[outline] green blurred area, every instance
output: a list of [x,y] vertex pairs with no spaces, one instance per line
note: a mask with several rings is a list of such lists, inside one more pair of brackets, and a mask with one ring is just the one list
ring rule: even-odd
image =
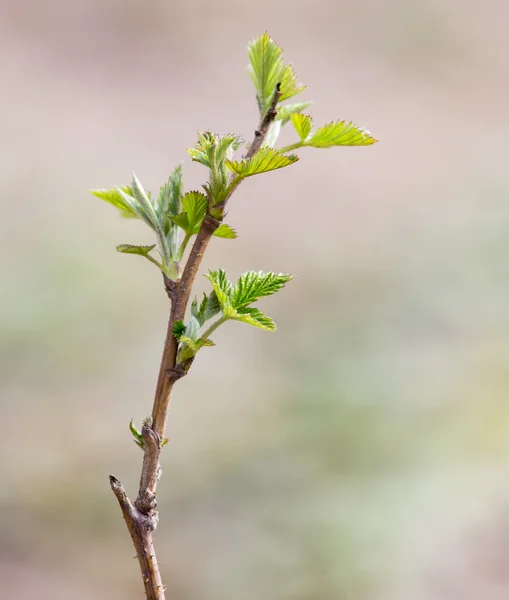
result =
[[132,170],[154,191],[183,159],[185,190],[198,189],[207,174],[183,152],[195,142],[196,130],[233,131],[249,139],[257,123],[256,104],[246,68],[246,42],[268,29],[309,89],[315,123],[343,118],[368,127],[381,142],[372,148],[301,151],[298,165],[245,182],[232,200],[227,220],[240,234],[238,241],[214,240],[202,269],[224,268],[232,278],[248,268],[296,273],[286,290],[262,304],[279,325],[278,334],[255,331],[239,323],[228,324],[215,335],[216,347],[203,351],[173,397],[159,496],[161,523],[155,540],[169,599],[380,600],[498,600],[509,595],[509,494],[505,479],[509,461],[509,316],[507,118],[509,47],[506,34],[509,6],[500,2],[400,2],[232,2],[60,2],[3,2],[0,7],[1,128],[0,345],[1,450],[0,521],[0,597],[83,600],[140,598],[142,589],[132,547],[106,477],[113,472],[134,494],[142,455],[130,439],[128,421],[140,422],[150,411],[169,309],[158,272],[139,258],[115,254],[116,243],[152,244],[149,230],[140,223],[119,219],[114,210],[88,194],[87,189],[127,184]]

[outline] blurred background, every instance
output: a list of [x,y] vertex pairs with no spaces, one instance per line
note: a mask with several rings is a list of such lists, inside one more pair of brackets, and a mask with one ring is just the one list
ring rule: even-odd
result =
[[0,242],[0,419],[0,596],[7,598],[126,600],[143,597],[135,554],[107,479],[113,472],[134,496],[142,457],[127,428],[131,417],[139,424],[150,411],[169,308],[157,270],[141,259],[115,253],[116,243],[152,244],[150,232],[142,223],[119,219],[115,210],[86,191],[127,184],[133,169],[147,188],[157,191],[176,164],[184,160],[185,190],[198,189],[207,173],[183,151],[195,143],[197,129],[239,133],[250,140],[257,121],[255,97],[246,69],[246,44],[267,29],[283,48],[308,90],[298,98],[315,100],[310,110],[317,125],[340,117],[368,127],[381,142],[370,148],[305,149],[297,165],[244,182],[232,200],[227,221],[239,231],[238,241],[215,239],[201,269],[224,267],[233,279],[247,269],[284,271],[299,275],[284,291],[260,304],[280,326],[276,335],[231,322],[214,336],[217,346],[203,351],[173,397],[159,498],[161,520],[155,541],[169,600],[435,600],[506,599],[509,594],[509,224],[507,155],[509,80],[508,3],[500,1],[378,0],[302,2],[77,0],[0,2],[0,199],[3,213]]

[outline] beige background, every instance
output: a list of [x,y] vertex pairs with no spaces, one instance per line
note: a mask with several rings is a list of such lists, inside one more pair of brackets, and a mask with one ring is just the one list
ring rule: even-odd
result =
[[508,132],[509,4],[498,0],[311,2],[186,1],[122,2],[118,0],[1,2],[0,15],[1,361],[0,596],[7,598],[123,600],[141,598],[142,590],[132,548],[106,478],[111,471],[134,492],[142,459],[126,428],[132,416],[138,423],[149,413],[167,317],[167,303],[157,271],[143,260],[114,253],[117,243],[151,243],[150,231],[143,224],[119,219],[115,210],[86,193],[89,188],[126,184],[133,169],[149,189],[157,190],[175,165],[184,160],[186,190],[200,187],[206,172],[184,154],[199,129],[239,133],[250,139],[257,118],[253,90],[245,69],[247,42],[267,29],[282,46],[308,90],[316,123],[343,117],[368,127],[381,142],[370,148],[301,151],[298,165],[245,182],[231,202],[228,222],[240,231],[238,241],[215,240],[203,268],[225,268],[233,278],[245,269],[271,269],[299,275],[284,292],[262,304],[280,325],[277,335],[230,323],[215,335],[216,348],[204,350],[173,400],[160,491],[161,525],[156,537],[169,599],[246,600],[496,600],[509,596],[509,217]]

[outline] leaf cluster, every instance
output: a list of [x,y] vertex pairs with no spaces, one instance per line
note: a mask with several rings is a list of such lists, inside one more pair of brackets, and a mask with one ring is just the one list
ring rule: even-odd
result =
[[[150,245],[117,245],[118,252],[142,256],[157,266],[169,280],[179,283],[181,275],[181,262],[191,238],[199,234],[206,218],[215,220],[214,236],[230,239],[237,238],[236,230],[223,222],[227,203],[239,184],[246,178],[290,166],[300,159],[292,151],[303,147],[328,148],[339,146],[368,146],[376,142],[369,131],[345,120],[339,120],[314,128],[312,117],[303,113],[312,103],[308,101],[295,102],[294,98],[307,88],[298,79],[291,64],[284,61],[282,49],[266,32],[248,45],[249,64],[248,69],[255,88],[260,120],[254,142],[245,156],[239,158],[234,156],[245,142],[239,135],[231,133],[220,135],[209,131],[199,132],[196,144],[187,151],[192,160],[204,166],[209,172],[202,191],[183,191],[182,166],[178,165],[154,197],[133,173],[130,186],[91,190],[93,194],[117,208],[123,217],[141,219],[155,234],[155,243]],[[267,331],[276,331],[275,321],[252,305],[262,298],[274,294],[291,279],[290,275],[252,271],[243,274],[235,284],[229,281],[224,269],[210,271],[206,276],[213,289],[200,300],[192,301],[189,321],[177,320],[171,324],[173,335],[178,344],[177,364],[187,366],[202,347],[215,345],[210,337],[216,329],[229,320],[240,321]],[[298,139],[290,145],[277,148],[277,141],[283,127],[291,122]],[[136,443],[143,447],[143,437],[131,421],[130,428]],[[189,272],[196,272],[202,255],[197,252],[198,257]],[[186,306],[189,295],[188,289],[182,307]],[[152,253],[159,253],[159,259]]]
[[[207,213],[207,196],[194,190],[183,195],[182,188],[182,168],[180,164],[172,173],[167,181],[161,188],[156,198],[146,191],[137,177],[133,173],[131,186],[90,190],[93,194],[118,208],[123,216],[141,219],[156,233],[157,244],[145,245],[122,244],[117,246],[117,251],[126,254],[134,254],[145,257],[157,266],[169,279],[176,280],[180,275],[180,262],[191,237],[197,234]],[[214,232],[215,236],[227,239],[233,239],[237,237],[235,230],[223,222]],[[150,254],[156,247],[162,261],[159,261]],[[180,231],[184,232],[184,239],[180,242]]]
[[[275,331],[276,327],[274,321],[258,309],[250,306],[260,299],[273,294],[282,288],[292,277],[291,275],[250,271],[243,274],[234,286],[228,279],[226,272],[221,270],[211,271],[205,276],[211,283],[213,288],[211,294],[204,294],[200,304],[195,298],[191,307],[191,318],[186,326],[181,320],[174,325],[173,334],[179,343],[179,349],[178,362],[181,363],[193,357],[202,347],[214,345],[209,336],[221,325],[230,319],[246,323],[267,331]],[[203,324],[220,313],[220,317],[202,333]]]

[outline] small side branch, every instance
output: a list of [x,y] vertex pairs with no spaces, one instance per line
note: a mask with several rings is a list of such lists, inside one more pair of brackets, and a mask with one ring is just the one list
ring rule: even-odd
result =
[[150,515],[142,514],[129,499],[120,481],[110,475],[110,486],[118,501],[138,557],[147,600],[165,600],[165,595],[153,544],[152,533],[157,524],[157,512],[152,510]]

